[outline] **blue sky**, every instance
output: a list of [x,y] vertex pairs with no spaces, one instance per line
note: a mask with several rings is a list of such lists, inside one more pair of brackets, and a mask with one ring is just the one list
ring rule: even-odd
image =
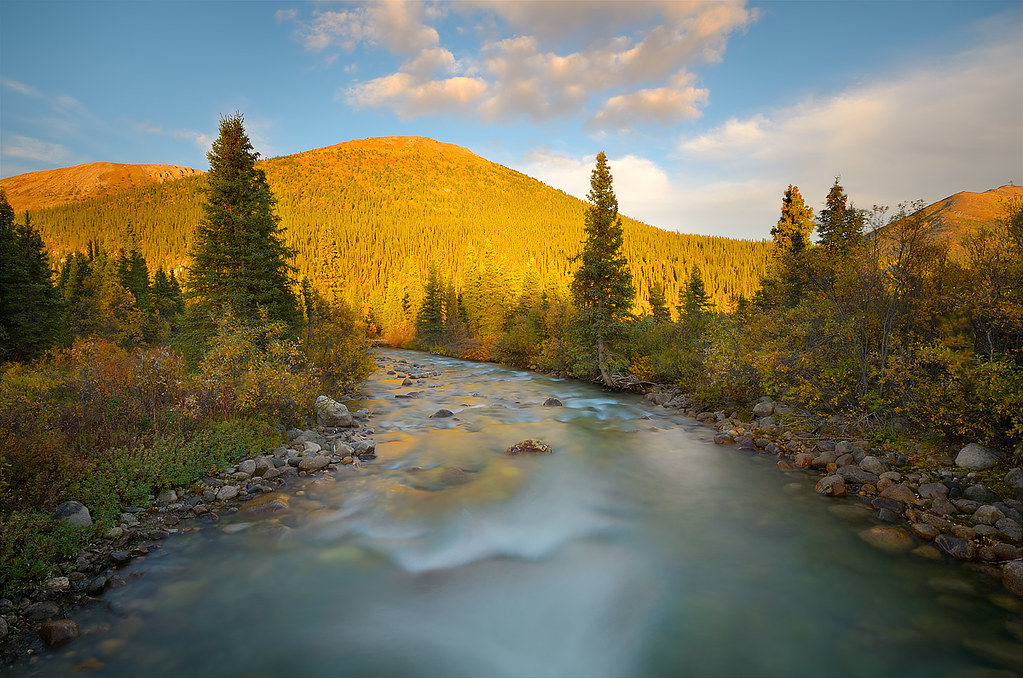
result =
[[812,207],[819,208],[836,174],[859,207],[921,199],[929,203],[961,190],[981,191],[1023,181],[1023,2],[975,0],[704,2],[395,2],[377,3],[213,2],[0,0],[0,176],[98,161],[173,164],[207,169],[206,155],[221,114],[241,111],[256,149],[266,156],[290,154],[363,137],[418,134],[461,146],[583,198],[597,151],[608,152],[622,213],[665,229],[746,238],[768,238],[788,183],[796,184]]

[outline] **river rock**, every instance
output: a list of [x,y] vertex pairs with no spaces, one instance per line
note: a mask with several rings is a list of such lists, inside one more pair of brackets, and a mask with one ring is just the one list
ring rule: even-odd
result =
[[238,486],[232,485],[223,485],[216,494],[216,499],[219,500],[225,501],[233,499],[239,494],[239,490]]
[[983,484],[975,484],[966,488],[964,495],[967,499],[982,503],[992,503],[1001,501],[1002,497]]
[[246,459],[239,463],[237,468],[238,472],[245,473],[250,476],[256,475],[257,467],[257,462],[253,459]]
[[317,455],[304,457],[298,462],[298,468],[300,471],[311,472],[319,471],[327,466],[331,462],[329,457]]
[[353,417],[345,405],[334,400],[326,396],[322,395],[315,400],[314,407],[316,414],[316,421],[319,426],[349,428],[355,425]]
[[761,418],[770,416],[774,414],[775,410],[774,402],[769,399],[762,399],[752,408],[752,414],[756,417]]
[[1002,565],[1002,581],[1004,586],[1009,590],[1018,596],[1023,597],[1023,560],[1013,560]]
[[947,498],[949,493],[949,488],[942,483],[922,483],[919,488],[919,494],[921,498],[928,499]]
[[1023,490],[1023,469],[1017,467],[1010,470],[1004,477],[1004,481],[1018,490]]
[[934,499],[930,510],[941,515],[953,515],[958,510],[952,502],[947,499],[939,497],[939,498]]
[[802,452],[797,454],[793,458],[793,462],[797,467],[804,468],[808,468],[812,465],[813,461],[817,456],[811,453]]
[[907,486],[903,484],[897,484],[889,487],[881,492],[879,496],[893,499],[908,505],[912,505],[916,504],[917,500],[916,494]]
[[241,510],[242,514],[254,517],[262,517],[276,514],[287,510],[289,505],[287,496],[276,493],[262,495],[248,502]]
[[736,441],[733,436],[725,432],[721,432],[714,435],[714,443],[718,445],[732,445],[736,443]]
[[847,483],[860,484],[860,485],[869,484],[873,484],[878,481],[878,477],[873,473],[863,470],[857,465],[850,465],[839,468],[837,472]]
[[40,601],[30,605],[24,610],[23,615],[26,619],[33,621],[41,621],[60,615],[60,608],[55,602],[49,601]]
[[39,634],[43,641],[50,647],[56,647],[66,643],[79,637],[79,626],[76,621],[68,619],[60,619],[45,622],[40,629]]
[[0,640],[4,639],[8,634],[8,626],[6,620],[0,615]]
[[879,526],[875,526],[860,533],[861,538],[873,545],[881,549],[889,551],[903,551],[911,549],[914,545],[912,537],[900,528]]
[[93,596],[100,594],[107,587],[108,581],[107,577],[103,575],[99,575],[89,581],[89,582],[86,586],[86,593]]
[[996,465],[1004,458],[1000,452],[976,443],[970,443],[963,447],[955,458],[955,463],[957,467],[973,470],[983,470]]
[[933,540],[940,534],[937,528],[924,522],[918,522],[916,523],[911,523],[910,528],[916,536],[929,541]]
[[1007,537],[1016,541],[1023,541],[1023,527],[1020,523],[1009,518],[1002,518],[995,523],[995,527],[1003,534]]
[[979,524],[991,526],[995,525],[998,521],[1005,518],[1005,514],[997,508],[991,505],[983,505],[976,510],[970,519],[975,525]]
[[844,481],[839,475],[831,475],[823,477],[816,485],[815,490],[818,494],[826,496],[841,497],[847,496],[847,489]]
[[540,440],[527,439],[519,442],[512,446],[506,449],[505,454],[512,456],[523,455],[535,455],[552,454],[553,450],[550,445]]
[[817,469],[822,469],[835,462],[839,455],[834,451],[824,451],[812,460],[811,467]]
[[91,526],[93,523],[89,510],[85,505],[77,501],[72,500],[63,502],[56,507],[52,514],[52,519],[62,521],[72,525],[86,527]]
[[454,416],[454,413],[447,409],[441,408],[434,413],[428,418],[450,418]]
[[864,456],[858,463],[859,467],[868,472],[879,476],[889,470],[886,463],[877,457],[871,456]]
[[882,494],[871,501],[871,507],[879,511],[884,510],[898,514],[905,512],[905,505],[903,502],[893,498],[887,497]]
[[172,489],[161,491],[157,496],[156,501],[157,505],[164,506],[174,503],[178,500],[177,493]]
[[934,543],[940,550],[948,555],[960,560],[968,561],[973,559],[976,555],[976,546],[971,540],[959,537],[944,534],[940,534],[935,538]]

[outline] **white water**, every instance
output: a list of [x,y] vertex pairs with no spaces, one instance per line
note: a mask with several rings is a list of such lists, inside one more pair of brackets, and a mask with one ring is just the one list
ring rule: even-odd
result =
[[[345,467],[331,480],[292,482],[289,511],[258,521],[231,515],[199,532],[169,538],[157,554],[128,570],[142,575],[105,597],[114,609],[78,614],[84,637],[28,669],[31,675],[64,675],[86,659],[93,668],[80,676],[569,676],[952,676],[1004,665],[985,657],[1023,649],[1007,628],[1019,622],[1023,607],[995,582],[953,564],[876,551],[857,535],[875,523],[870,512],[852,503],[816,497],[810,476],[779,473],[771,458],[750,457],[712,444],[709,430],[673,413],[645,408],[635,396],[607,394],[594,387],[512,370],[404,352],[384,352],[382,361],[413,360],[440,374],[404,388],[399,375],[376,374],[366,389],[380,458],[359,469]],[[543,439],[556,449],[551,457],[507,457],[502,450],[525,438]],[[429,419],[442,406],[456,413],[453,419]],[[565,408],[542,407],[551,395],[563,400]],[[393,398],[416,390],[416,399]]]

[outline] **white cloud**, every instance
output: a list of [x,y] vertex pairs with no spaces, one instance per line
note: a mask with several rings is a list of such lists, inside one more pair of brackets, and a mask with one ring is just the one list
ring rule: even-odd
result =
[[43,98],[42,93],[38,90],[30,85],[8,78],[0,78],[0,85],[24,96],[35,98]]
[[2,143],[2,152],[3,156],[33,160],[51,164],[59,164],[65,161],[70,155],[68,149],[60,144],[40,140],[23,135],[11,134],[4,137]]
[[[404,117],[448,111],[495,121],[523,117],[538,121],[560,116],[587,116],[592,126],[618,128],[644,123],[666,125],[698,116],[709,95],[697,86],[689,69],[697,64],[720,59],[730,34],[749,25],[757,16],[740,1],[680,3],[674,0],[615,2],[583,0],[568,2],[518,2],[429,4],[395,1],[336,11],[319,11],[306,23],[289,14],[286,18],[299,23],[298,36],[308,50],[319,53],[381,47],[405,60],[397,70],[350,86],[345,95],[350,104],[363,107],[390,107]],[[439,32],[429,24],[448,16],[475,23],[480,41],[472,53],[456,58],[454,46],[442,44]]]

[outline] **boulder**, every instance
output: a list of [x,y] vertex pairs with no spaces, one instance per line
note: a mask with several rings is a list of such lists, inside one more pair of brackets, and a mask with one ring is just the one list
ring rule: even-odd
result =
[[967,561],[972,560],[976,555],[976,546],[971,540],[945,534],[940,534],[934,540],[935,545],[944,553],[957,559]]
[[60,608],[55,602],[49,601],[40,601],[29,605],[24,611],[23,615],[26,619],[34,621],[41,621],[55,617],[60,614]]
[[313,472],[323,469],[330,463],[330,458],[322,455],[304,457],[299,461],[298,468],[300,471]]
[[[247,459],[239,463],[237,468],[239,472],[245,473],[250,476],[256,475],[257,463],[254,459]],[[264,463],[264,471],[266,470],[265,461]]]
[[355,425],[354,419],[345,405],[334,400],[326,396],[322,395],[315,400],[314,406],[317,424],[326,427],[336,427],[349,428]]
[[1005,482],[1019,490],[1023,490],[1023,469],[1019,468],[1013,468],[1004,477]]
[[1002,581],[1004,586],[1018,596],[1023,597],[1023,560],[1013,560],[1002,565]]
[[752,412],[754,416],[759,418],[773,415],[775,410],[773,401],[767,399],[763,399],[753,407]]
[[1004,456],[999,452],[976,443],[970,443],[963,447],[955,458],[955,463],[958,467],[973,470],[981,470],[989,468],[999,463]]
[[169,504],[177,502],[178,499],[176,491],[171,488],[160,493],[157,497],[156,502],[158,505],[165,506]]
[[519,442],[505,450],[505,454],[512,456],[525,455],[539,455],[552,454],[553,450],[551,446],[543,441],[528,439]]
[[919,490],[920,497],[927,499],[947,498],[949,493],[949,488],[942,483],[925,483],[920,485]]
[[1009,518],[1003,518],[994,523],[997,530],[1009,538],[1018,541],[1023,541],[1023,527],[1020,523]]
[[978,524],[991,526],[995,525],[998,521],[1005,518],[1004,513],[997,508],[991,505],[983,505],[977,509],[971,517],[971,521],[976,525]]
[[879,476],[889,470],[888,469],[887,464],[882,460],[877,457],[871,456],[864,456],[858,463],[861,469]]
[[889,487],[881,492],[879,496],[883,497],[893,499],[908,505],[913,505],[917,502],[917,498],[912,489],[905,485],[901,484],[897,484]]
[[55,520],[60,520],[69,524],[77,526],[87,527],[93,524],[88,508],[80,502],[71,500],[61,503],[53,510],[52,517]]
[[860,484],[873,484],[878,481],[878,477],[874,474],[864,470],[856,465],[848,465],[838,469],[837,472],[847,483]]
[[815,490],[818,494],[826,496],[841,497],[847,496],[847,490],[844,479],[837,475],[831,475],[823,477],[816,485]]
[[801,468],[809,468],[816,457],[813,453],[799,453],[794,456],[793,461],[795,465]]
[[219,489],[216,495],[216,499],[224,501],[234,499],[239,494],[239,490],[238,486],[232,485],[225,485]]
[[442,408],[432,414],[429,418],[450,418],[454,416],[453,412],[447,409]]
[[40,629],[39,634],[43,641],[50,647],[56,647],[66,643],[79,637],[79,624],[73,620],[67,619],[60,619],[45,622]]
[[982,503],[992,503],[1001,501],[1002,497],[998,494],[983,484],[974,484],[966,488],[964,495],[967,499]]
[[[563,407],[563,403],[559,399],[554,397],[549,397],[543,404],[543,406],[548,407]],[[661,395],[667,395],[665,394],[658,394]],[[663,401],[667,403],[667,400]],[[663,403],[657,403],[662,405]]]
[[938,529],[933,526],[923,522],[911,523],[910,528],[916,536],[929,541],[934,540],[939,534]]

